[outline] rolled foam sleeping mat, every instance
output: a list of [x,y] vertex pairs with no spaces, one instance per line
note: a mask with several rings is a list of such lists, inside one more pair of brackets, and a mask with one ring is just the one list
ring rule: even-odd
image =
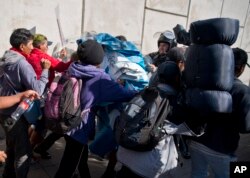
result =
[[207,90],[202,90],[198,88],[188,88],[190,89],[186,89],[185,93],[186,101],[187,106],[188,106],[201,112],[206,113],[216,112],[223,113],[231,113],[232,111],[232,97],[230,93],[225,91]]
[[239,20],[235,19],[227,18],[215,18],[211,19],[196,21],[190,24],[190,31],[189,29],[191,43],[198,44],[217,44],[217,43],[221,44],[225,44],[231,46],[237,39],[239,31]]
[[232,88],[234,77],[234,56],[232,50],[229,46],[221,44],[205,45],[197,45],[193,44],[187,49],[186,54],[186,59],[185,66],[184,77],[186,84],[189,88],[199,88],[209,90],[215,90],[228,91]]

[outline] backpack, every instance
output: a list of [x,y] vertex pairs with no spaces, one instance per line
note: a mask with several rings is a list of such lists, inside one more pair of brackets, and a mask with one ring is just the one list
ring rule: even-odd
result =
[[130,102],[126,104],[125,108],[122,112],[120,116],[116,119],[114,132],[115,134],[115,138],[118,144],[125,148],[130,149],[136,151],[149,151],[153,149],[164,136],[166,133],[163,128],[164,122],[170,112],[171,108],[169,104],[169,100],[167,98],[163,98],[159,95],[159,91],[154,87],[150,87],[145,89],[139,94],[134,97]]
[[47,128],[56,133],[63,134],[80,125],[82,118],[80,102],[80,96],[82,85],[82,80],[70,76],[66,73],[64,73],[60,76],[56,76],[52,83],[51,83],[45,103],[44,113],[46,117],[46,124]]

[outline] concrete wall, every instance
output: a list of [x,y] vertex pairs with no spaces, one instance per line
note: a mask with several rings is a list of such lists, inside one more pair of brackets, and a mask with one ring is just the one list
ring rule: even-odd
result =
[[[0,14],[1,18],[0,23],[0,32],[1,36],[0,51],[1,55],[9,46],[9,37],[13,29],[21,27],[30,28],[36,26],[37,32],[46,34],[49,39],[55,42],[59,42],[60,40],[56,20],[55,9],[59,4],[60,10],[60,15],[61,23],[65,37],[72,39],[79,37],[82,33],[87,31],[104,32],[114,35],[125,35],[131,41],[135,42],[144,54],[157,50],[157,41],[160,32],[167,30],[171,30],[177,23],[181,24],[188,29],[191,22],[204,19],[218,17],[226,17],[235,18],[240,20],[240,32],[237,40],[233,47],[240,47],[246,50],[250,57],[250,10],[249,6],[250,0],[169,0],[69,0],[39,0],[0,0],[0,5],[1,9]],[[250,78],[250,70],[248,67],[241,78],[247,84]]]

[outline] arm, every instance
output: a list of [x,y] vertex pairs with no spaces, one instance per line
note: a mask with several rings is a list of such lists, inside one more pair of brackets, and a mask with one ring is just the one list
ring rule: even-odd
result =
[[[19,63],[19,69],[20,77],[22,81],[22,85],[27,89],[35,90],[40,95],[42,95],[45,89],[46,85],[48,82],[49,71],[48,69],[50,65],[43,68],[46,68],[44,69],[43,69],[41,77],[40,75],[40,80],[37,80],[37,77],[35,72],[33,68],[27,61],[23,60]],[[46,63],[48,62],[44,62],[42,63]]]
[[128,101],[134,97],[137,93],[137,92],[133,90],[129,90],[125,88],[116,82],[110,79],[108,75],[105,75],[104,77],[100,79],[100,89],[101,87],[100,98],[101,102],[124,102]]
[[51,68],[57,72],[63,72],[68,69],[68,68],[71,63],[71,61],[66,63],[63,62],[58,59],[52,57],[52,56],[45,54],[44,54],[43,58],[48,59],[51,63]]
[[9,96],[4,96],[0,97],[0,109],[4,109],[12,106],[18,103],[24,98],[29,98],[34,99],[39,97],[37,92],[36,92],[32,90],[27,90],[27,91],[19,93],[15,95]]

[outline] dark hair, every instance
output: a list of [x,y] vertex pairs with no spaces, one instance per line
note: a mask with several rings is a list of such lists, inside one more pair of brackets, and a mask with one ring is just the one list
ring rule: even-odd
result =
[[184,53],[183,53],[182,49],[178,48],[179,47],[175,47],[171,49],[170,49],[166,55],[169,59],[171,61],[177,62],[181,61],[185,61]]
[[74,52],[72,53],[70,59],[71,57],[71,61],[79,61],[79,56],[78,58],[77,52]]
[[238,48],[232,48],[234,56],[235,66],[234,70],[235,74],[235,76],[239,77],[242,73],[244,69],[245,65],[249,66],[247,63],[248,57],[247,53],[242,49]]
[[126,37],[122,35],[121,35],[114,37],[122,41],[127,41]]
[[247,64],[248,56],[247,54],[243,49],[239,48],[232,48],[234,56],[235,64],[235,66],[240,66],[245,65]]
[[21,44],[25,44],[26,45],[31,39],[32,41],[34,36],[33,36],[30,31],[24,28],[18,28],[20,29],[15,29],[11,35],[10,38],[10,43],[12,46],[13,47],[19,49]]

